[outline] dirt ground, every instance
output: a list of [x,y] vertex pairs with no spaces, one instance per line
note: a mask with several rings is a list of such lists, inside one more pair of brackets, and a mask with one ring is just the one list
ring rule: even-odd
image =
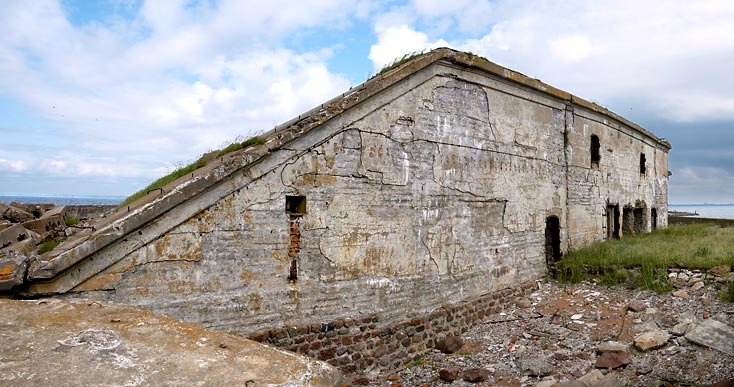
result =
[[[554,281],[538,282],[538,290],[520,299],[462,335],[463,345],[456,353],[446,354],[434,349],[400,373],[383,375],[373,381],[373,385],[398,387],[403,386],[580,386],[697,386],[708,385],[734,378],[734,304],[718,301],[715,283],[698,288],[682,288],[683,292],[658,294],[654,292],[601,286],[592,281],[574,285],[560,285]],[[463,377],[478,372],[484,377]],[[616,351],[610,358],[602,352]],[[442,372],[445,379],[458,378],[450,382],[441,379]],[[710,330],[712,325],[724,329]],[[465,379],[481,380],[472,383]]]

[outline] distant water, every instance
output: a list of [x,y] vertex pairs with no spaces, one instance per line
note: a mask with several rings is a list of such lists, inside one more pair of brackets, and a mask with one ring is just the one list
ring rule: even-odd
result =
[[673,211],[698,213],[697,217],[704,218],[730,219],[734,219],[734,205],[671,205],[669,207],[669,211]]
[[42,196],[30,195],[28,196],[0,195],[0,203],[8,204],[12,202],[16,202],[24,204],[31,204],[52,203],[56,205],[118,205],[126,198],[115,196]]

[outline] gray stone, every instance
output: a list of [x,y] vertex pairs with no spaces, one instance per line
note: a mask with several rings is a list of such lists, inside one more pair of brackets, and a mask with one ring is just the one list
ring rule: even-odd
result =
[[695,324],[687,322],[682,322],[677,324],[671,329],[671,333],[676,336],[682,336],[684,335],[695,326]]
[[545,376],[551,374],[554,370],[553,366],[550,361],[550,357],[546,356],[536,355],[527,355],[518,359],[518,364],[523,372],[531,376]]
[[558,380],[554,378],[549,378],[551,379],[539,381],[535,386],[536,387],[551,387],[557,384],[558,382]]
[[627,352],[629,345],[614,341],[609,341],[602,343],[597,346],[597,352],[602,353],[613,351],[618,351]]
[[679,290],[677,291],[673,291],[672,294],[675,297],[679,298],[688,299],[689,297],[689,295],[687,291],[683,290]]
[[704,287],[705,286],[703,282],[701,281],[697,281],[691,286],[690,290],[692,291],[696,291]]
[[670,339],[671,335],[663,331],[659,330],[651,330],[643,333],[635,337],[634,341],[635,347],[643,351],[659,348],[665,345],[669,339]]
[[685,338],[692,342],[702,346],[713,348],[728,354],[734,356],[734,327],[713,319],[709,318],[699,324],[694,328],[685,334]]

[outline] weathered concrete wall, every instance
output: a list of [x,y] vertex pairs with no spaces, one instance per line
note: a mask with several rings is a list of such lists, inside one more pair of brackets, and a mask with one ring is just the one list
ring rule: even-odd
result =
[[[282,150],[284,162],[272,166],[271,171],[176,228],[75,289],[80,290],[114,289],[108,297],[233,332],[243,333],[281,323],[304,323],[359,313],[379,313],[386,322],[404,317],[406,306],[414,313],[428,312],[440,306],[539,277],[545,272],[544,228],[546,215],[565,217],[565,178],[563,158],[564,105],[471,72],[452,70],[466,80],[443,74],[449,68],[437,65],[431,71],[387,91],[379,98],[346,113],[344,128],[331,124],[302,136]],[[285,209],[287,195],[306,197],[306,214],[293,220],[298,226],[297,280],[290,280],[291,220]]]
[[[426,316],[442,306],[509,288],[542,276],[546,270],[546,220],[552,216],[559,220],[560,250],[577,247],[605,238],[608,204],[627,205],[644,208],[648,230],[651,208],[657,209],[659,227],[667,224],[667,152],[644,134],[586,108],[482,72],[439,61],[305,133],[202,194],[190,198],[121,240],[95,253],[102,261],[124,255],[123,259],[73,288],[72,292],[138,305],[189,321],[242,335],[279,326],[299,326],[376,315],[382,324],[398,324],[414,316]],[[590,165],[590,134],[600,137],[601,155],[598,165]],[[223,186],[232,192],[211,205],[207,204]],[[646,153],[647,173],[639,173],[639,153]],[[429,349],[428,341],[416,345]],[[148,235],[160,235],[147,243]]]

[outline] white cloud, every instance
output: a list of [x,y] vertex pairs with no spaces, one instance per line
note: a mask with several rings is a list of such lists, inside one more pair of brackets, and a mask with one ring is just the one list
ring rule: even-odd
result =
[[[600,101],[619,101],[632,97],[649,105],[641,108],[653,111],[658,117],[686,121],[705,119],[733,119],[734,113],[730,90],[734,89],[734,78],[726,76],[734,59],[734,17],[734,2],[723,0],[706,2],[621,0],[616,2],[573,0],[559,3],[542,1],[496,2],[487,7],[481,23],[470,31],[477,31],[476,35],[450,39],[450,47],[473,52],[512,69],[543,80],[585,98]],[[414,0],[411,6],[401,11],[405,14],[415,14],[410,24],[400,27],[403,34],[392,34],[397,38],[403,38],[412,50],[430,48],[432,42],[443,37],[441,31],[432,34],[432,22],[448,18],[454,26],[470,24],[470,17],[483,12],[479,1],[436,2],[432,0]],[[401,43],[390,39],[378,30],[379,41],[373,48],[392,53],[399,50]]]
[[4,159],[0,159],[0,170],[6,170],[14,172],[22,172],[26,170],[27,166],[25,162],[16,160],[17,161],[8,160]]
[[377,70],[407,54],[443,46],[448,46],[448,42],[442,39],[433,42],[429,42],[428,36],[424,33],[416,31],[406,25],[393,26],[386,27],[378,31],[378,40],[377,44],[373,45],[370,50],[369,58],[373,63],[375,69]]
[[200,2],[192,8],[187,1],[145,1],[137,18],[108,25],[92,23],[77,28],[68,21],[61,6],[53,1],[13,2],[4,5],[0,17],[0,92],[29,106],[35,113],[54,123],[76,150],[72,158],[65,149],[49,148],[46,154],[17,154],[23,161],[0,161],[0,168],[57,175],[157,177],[162,166],[191,159],[236,137],[266,130],[348,89],[350,81],[329,71],[325,63],[331,54],[328,50],[300,52],[278,47],[281,38],[296,30],[323,25],[338,28],[348,22],[351,12],[368,13],[369,9],[351,0],[325,0],[313,2],[255,3],[238,1]]

